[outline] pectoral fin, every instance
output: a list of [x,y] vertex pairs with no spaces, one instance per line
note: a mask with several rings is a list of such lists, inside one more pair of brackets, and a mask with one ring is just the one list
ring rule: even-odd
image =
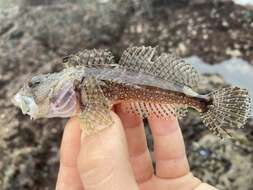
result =
[[81,100],[83,104],[81,108],[81,112],[79,116],[80,124],[81,124],[81,128],[86,135],[90,135],[91,134],[96,133],[108,127],[111,127],[114,123],[110,114],[110,106],[108,101],[104,95],[102,90],[98,82],[95,77],[90,77],[81,84]]

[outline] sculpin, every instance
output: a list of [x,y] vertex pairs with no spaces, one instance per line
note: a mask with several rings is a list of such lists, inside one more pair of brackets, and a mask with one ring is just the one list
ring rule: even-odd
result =
[[67,56],[63,60],[65,67],[61,72],[34,76],[14,97],[13,101],[16,106],[20,107],[24,114],[29,114],[32,118],[53,117],[68,117],[78,115],[81,121],[83,129],[88,133],[95,131],[99,131],[102,127],[96,126],[106,126],[114,124],[108,111],[116,104],[122,104],[126,111],[136,114],[143,118],[151,116],[158,117],[182,116],[189,107],[197,110],[200,114],[204,124],[215,134],[221,136],[225,134],[229,134],[227,130],[230,127],[242,127],[246,122],[250,112],[250,99],[247,90],[236,87],[228,87],[214,91],[205,95],[198,94],[194,89],[199,83],[199,75],[196,70],[182,59],[172,54],[164,53],[158,53],[157,48],[149,47],[129,47],[123,54],[118,62],[115,62],[112,54],[107,50],[85,50],[74,55]]

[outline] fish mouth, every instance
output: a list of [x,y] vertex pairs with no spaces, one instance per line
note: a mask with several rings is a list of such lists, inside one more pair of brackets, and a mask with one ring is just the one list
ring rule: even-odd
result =
[[13,104],[21,109],[23,114],[27,114],[31,116],[31,118],[36,118],[36,117],[38,114],[38,107],[33,98],[31,97],[25,96],[18,93],[13,97],[12,101],[13,103]]

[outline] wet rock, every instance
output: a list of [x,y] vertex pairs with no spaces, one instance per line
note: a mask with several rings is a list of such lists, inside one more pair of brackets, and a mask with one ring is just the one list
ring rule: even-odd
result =
[[[211,1],[194,4],[184,0],[173,3],[175,1],[154,2],[154,6],[142,6],[141,1],[132,5],[132,1],[119,0],[97,1],[85,1],[87,6],[81,4],[61,3],[50,3],[42,6],[40,1],[27,1],[33,4],[25,7],[15,7],[11,9],[2,11],[0,15],[0,122],[0,186],[2,190],[13,189],[53,189],[55,184],[58,166],[58,149],[65,120],[55,119],[44,119],[32,121],[12,105],[10,101],[12,96],[28,77],[36,73],[43,73],[56,71],[62,68],[59,63],[61,58],[80,49],[105,47],[110,48],[117,56],[124,49],[130,45],[147,45],[160,46],[162,51],[175,51],[184,56],[195,54],[212,63],[225,59],[232,55],[226,53],[227,48],[238,50],[245,59],[252,60],[252,29],[251,25],[252,21],[251,12],[233,4],[220,1]],[[253,135],[252,128],[245,128],[241,136],[252,140],[237,144],[220,143],[213,135],[209,141],[210,134],[200,121],[199,116],[196,112],[189,112],[186,118],[180,121],[190,161],[194,174],[207,181],[224,189],[235,189],[246,190],[252,180],[251,175],[246,174],[252,163],[252,143]],[[223,86],[224,82],[219,75],[208,75],[202,81],[198,91],[204,93],[208,93],[213,89]],[[146,129],[149,148],[153,150],[153,143],[150,131],[147,127]],[[222,26],[221,17],[228,23]],[[242,167],[246,168],[244,174]],[[235,177],[237,171],[239,177]],[[239,164],[240,159],[244,161]]]
[[242,53],[238,50],[237,49],[233,50],[229,48],[226,50],[226,54],[231,56],[232,57],[238,57],[242,56]]
[[[131,45],[143,44],[148,45],[155,45],[159,44],[165,51],[177,51],[180,44],[184,43],[188,51],[178,51],[183,56],[197,55],[210,64],[220,62],[235,56],[240,56],[252,63],[253,58],[252,47],[252,29],[251,25],[253,21],[253,11],[236,5],[231,1],[205,1],[197,3],[189,3],[187,7],[186,4],[174,3],[163,4],[163,6],[152,6],[152,17],[147,18],[144,14],[137,14],[130,19],[129,25],[124,31],[119,47],[127,47]],[[250,49],[236,49],[234,52],[234,44],[245,44]],[[141,33],[136,32],[135,28],[140,25],[144,27]],[[228,52],[227,49],[232,50]]]
[[[240,145],[228,140],[222,140],[212,135],[209,134],[202,137],[198,142],[194,142],[188,150],[188,156],[192,171],[194,175],[204,180],[204,181],[214,185],[219,189],[232,189],[249,190],[252,186],[252,177],[249,175],[253,166],[252,160],[253,156],[245,153],[245,149]],[[241,178],[239,176],[245,176]],[[251,144],[252,147],[252,141]]]
[[176,48],[176,53],[179,55],[185,56],[187,53],[187,48],[185,44],[183,43],[179,43],[177,50]]

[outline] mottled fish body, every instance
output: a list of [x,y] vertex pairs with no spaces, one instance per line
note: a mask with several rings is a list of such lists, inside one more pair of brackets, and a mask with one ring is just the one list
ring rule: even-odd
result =
[[[212,132],[220,136],[227,132],[227,127],[240,127],[244,125],[250,113],[250,99],[247,90],[236,87],[229,87],[218,90],[206,95],[201,95],[193,90],[198,84],[199,80],[199,76],[196,70],[179,58],[171,54],[162,53],[160,55],[155,48],[149,47],[132,47],[124,51],[122,56],[118,63],[115,63],[112,54],[106,50],[85,50],[74,55],[69,56],[64,59],[66,68],[59,73],[55,73],[35,76],[14,96],[14,103],[22,109],[23,113],[28,113],[32,118],[49,117],[67,117],[78,115],[83,124],[83,129],[88,133],[95,131],[100,131],[94,126],[101,125],[110,125],[113,123],[110,116],[109,111],[114,104],[121,103],[126,111],[137,114],[143,118],[151,116],[161,117],[182,116],[186,109],[189,107],[193,108],[200,112],[204,123]],[[77,111],[81,109],[80,113]]]

